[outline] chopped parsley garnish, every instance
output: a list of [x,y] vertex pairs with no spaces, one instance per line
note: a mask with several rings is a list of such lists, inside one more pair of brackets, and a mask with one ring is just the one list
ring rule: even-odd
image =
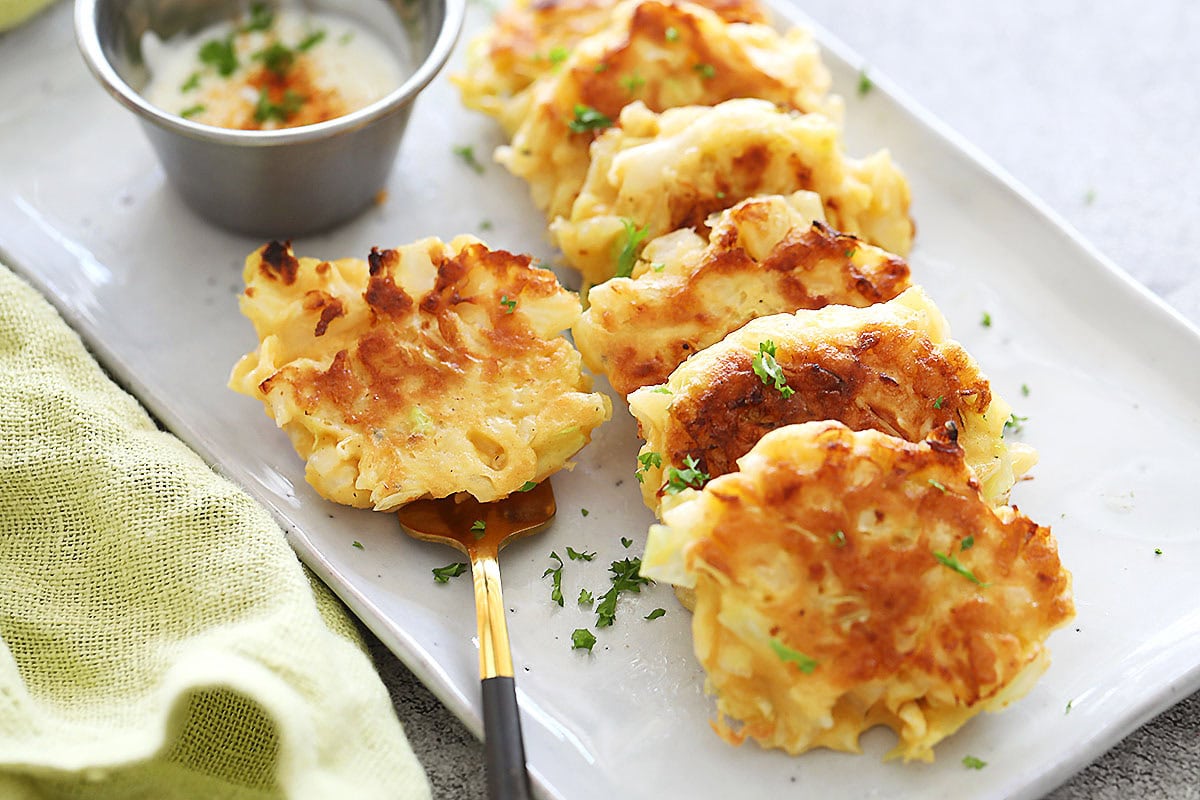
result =
[[180,86],[180,91],[184,93],[197,89],[201,78],[200,72],[197,71],[192,73],[184,83]]
[[593,561],[597,554],[596,552],[588,553],[574,550],[572,547],[568,546],[566,549],[568,556],[571,560],[580,561]]
[[946,493],[947,491],[946,487],[938,480],[933,478],[929,478],[928,483],[934,488],[943,493]]
[[356,548],[361,550],[365,549],[363,545],[358,541],[356,540],[352,542],[352,546]]
[[671,42],[679,41],[679,32],[674,26],[670,26],[665,30],[664,37],[666,41]]
[[965,578],[982,587],[988,586],[988,584],[983,582],[964,566],[954,557],[938,551],[933,551],[933,556],[937,559],[939,563],[956,572]]
[[572,649],[585,649],[590,653],[597,640],[594,634],[586,629],[577,629],[573,631],[571,638],[572,644]]
[[479,230],[488,231],[492,230],[494,226],[491,220],[485,219],[479,222],[478,226]]
[[1073,703],[1073,699],[1068,701],[1065,708],[1064,715],[1071,713]]
[[590,513],[588,509],[586,508],[581,508],[580,510],[582,518],[583,517],[587,517]]
[[643,483],[645,473],[652,468],[660,468],[662,465],[662,455],[656,452],[647,452],[638,455],[637,459],[640,465],[634,476],[639,483]]
[[298,94],[290,90],[285,91],[281,102],[277,103],[270,101],[267,89],[261,89],[255,111],[255,119],[260,122],[265,122],[272,119],[285,121],[296,113],[304,102],[304,98]]
[[575,133],[582,133],[604,129],[612,126],[612,119],[595,109],[583,104],[575,104],[574,109],[574,118],[568,121],[568,128]]
[[811,674],[820,663],[816,660],[798,651],[788,647],[778,640],[773,638],[769,641],[771,649],[780,660],[786,663],[794,663],[804,674]]
[[453,154],[460,158],[466,165],[478,174],[482,175],[485,171],[484,165],[478,161],[474,153],[473,147],[469,145],[459,145],[452,148]]
[[716,71],[713,65],[708,63],[698,63],[693,66],[693,70],[699,74],[703,80],[709,80],[715,77]]
[[265,31],[270,29],[274,20],[274,14],[270,7],[264,3],[253,3],[250,8],[250,13],[249,20],[238,30],[242,32]]
[[657,262],[653,264],[652,263],[651,268],[656,272],[662,272],[665,268],[665,263]]
[[669,395],[674,394],[669,387],[665,385],[661,385],[663,386],[658,386],[650,390],[652,394],[653,393],[664,394]]
[[982,314],[980,322],[981,326],[989,329],[992,325],[992,318],[989,312],[984,311]]
[[726,195],[727,194],[723,191],[716,191],[715,195],[717,199],[725,199]]
[[870,78],[865,67],[859,71],[857,90],[859,97],[864,97],[873,89],[873,83]]
[[837,547],[844,547],[846,544],[846,537],[843,530],[837,530],[835,533],[829,536],[829,542]]
[[630,547],[633,541],[632,539],[625,537],[621,537],[620,541],[623,547],[627,549]]
[[293,50],[279,42],[274,42],[270,45],[252,55],[254,59],[262,62],[265,68],[277,76],[284,77],[293,65],[295,60],[295,54]]
[[1022,396],[1028,397],[1030,394],[1030,389],[1028,385],[1023,383],[1020,388]]
[[1011,413],[1009,417],[1005,422],[1002,433],[1007,433],[1010,428],[1015,433],[1022,433],[1024,423],[1028,421],[1028,417]]
[[437,583],[446,583],[452,578],[462,575],[468,568],[468,564],[464,562],[455,562],[439,568],[434,568],[432,571],[434,578]]
[[505,314],[513,314],[518,303],[517,299],[511,299],[506,295],[502,295],[500,303],[506,309]]
[[585,589],[581,589],[577,600],[578,604],[583,605],[590,606],[594,603],[593,593]]
[[353,40],[354,36],[354,31],[347,31],[340,37],[338,41],[340,45],[344,46],[349,44]]
[[795,393],[787,384],[787,379],[775,358],[776,354],[776,346],[770,339],[759,344],[759,351],[752,360],[752,369],[765,385],[773,385],[781,394],[785,400]]
[[960,551],[966,551],[970,549],[974,546],[975,542],[973,535],[969,535],[961,541],[960,547]]
[[1154,552],[1156,556],[1157,555],[1162,555],[1164,551],[1160,548],[1155,548]]
[[234,50],[232,36],[223,40],[217,39],[211,40],[203,44],[199,52],[199,58],[201,62],[213,67],[223,78],[230,75],[238,68],[238,60]]
[[852,247],[843,252],[847,259],[852,259],[857,251],[857,247]]
[[568,58],[571,52],[566,48],[561,46],[556,46],[549,51],[548,60],[553,66],[558,66]]
[[619,82],[626,91],[630,94],[636,94],[646,83],[645,78],[644,80],[636,70],[629,75],[622,77]]
[[306,52],[324,40],[326,36],[326,31],[321,28],[310,33],[296,46],[296,50],[300,52]]
[[985,767],[988,763],[976,757],[967,754],[962,760],[962,764],[969,769],[979,770]]
[[518,492],[527,492],[531,491],[536,488],[539,484],[535,482],[531,481],[526,481],[522,486],[517,489]]
[[1097,193],[1095,189],[1088,189],[1084,197],[1084,201],[1086,205],[1092,205],[1095,201],[1097,197]]
[[203,104],[197,104],[184,109],[180,112],[180,116],[184,118],[190,118],[202,113],[206,110],[206,106]]
[[630,277],[637,258],[638,247],[648,234],[648,227],[639,227],[631,220],[622,217],[621,222],[624,229],[624,235],[622,245],[616,256],[617,263],[615,277]]
[[486,524],[484,520],[475,520],[471,526],[470,529],[476,539],[482,539],[486,532]]
[[561,585],[562,577],[563,561],[553,550],[550,554],[550,558],[556,561],[559,566],[547,568],[541,577],[552,576],[552,583],[551,600],[561,607],[564,605]]
[[662,608],[656,608],[643,618],[647,620],[652,620],[657,619],[665,615],[666,611]]
[[698,463],[692,456],[688,455],[683,460],[684,469],[680,470],[674,466],[667,469],[667,483],[663,490],[668,494],[677,494],[688,488],[700,489],[710,479],[709,475],[698,468]]
[[617,600],[622,592],[640,592],[641,587],[652,583],[649,579],[642,577],[639,573],[641,562],[640,558],[631,558],[621,561],[614,561],[610,563],[611,580],[612,586],[601,598],[595,609],[597,616],[596,627],[610,627],[615,620]]
[[932,406],[936,409],[941,409],[943,406],[945,400],[944,396],[940,396],[936,398]]
[[597,64],[593,70],[595,74],[600,74],[604,72],[609,68],[609,64],[602,62]]

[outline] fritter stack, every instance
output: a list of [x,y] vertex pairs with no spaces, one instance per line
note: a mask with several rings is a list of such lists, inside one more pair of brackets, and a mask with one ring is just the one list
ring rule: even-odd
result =
[[842,152],[840,99],[829,94],[830,78],[807,31],[776,32],[755,3],[629,0],[610,10],[594,0],[518,2],[471,46],[466,72],[457,78],[467,104],[497,118],[511,140],[496,159],[527,182],[568,265],[582,273],[590,304],[572,330],[585,363],[628,399],[645,441],[636,468],[645,501],[664,522],[650,529],[642,574],[676,585],[692,608],[695,650],[717,699],[718,733],[797,753],[818,746],[854,751],[865,728],[886,724],[899,734],[895,756],[930,761],[935,744],[982,710],[994,711],[1025,694],[1047,665],[1046,636],[1073,616],[1069,574],[1061,565],[1052,535],[1008,505],[1010,490],[1037,460],[1033,448],[1004,438],[1011,411],[967,352],[950,338],[947,322],[922,289],[911,285],[907,255],[913,239],[908,183],[885,150],[858,160]]

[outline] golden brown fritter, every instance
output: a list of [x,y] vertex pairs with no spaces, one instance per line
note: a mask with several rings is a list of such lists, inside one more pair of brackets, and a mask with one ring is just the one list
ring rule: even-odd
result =
[[682,469],[691,457],[702,471],[714,477],[733,471],[736,463],[765,433],[788,424],[834,419],[856,430],[873,429],[916,443],[951,422],[986,500],[1004,503],[1015,480],[1037,461],[1032,448],[1002,438],[1012,409],[994,394],[986,377],[969,354],[950,338],[946,320],[919,287],[913,287],[889,302],[862,308],[835,306],[758,318],[683,362],[661,387],[642,387],[627,398],[645,442],[641,457],[661,464],[640,471],[646,505],[657,509],[672,469]]
[[[511,136],[528,104],[526,89],[538,78],[558,68],[581,39],[605,27],[613,16],[612,0],[519,0],[497,13],[492,26],[473,40],[468,47],[466,71],[451,78],[460,88],[464,104],[497,118]],[[764,23],[769,22],[766,10],[756,0],[690,0],[695,4],[709,9],[727,22]]]
[[716,731],[734,743],[746,738],[796,754],[817,746],[857,752],[859,734],[878,724],[894,729],[900,739],[890,757],[932,761],[934,745],[982,710],[997,711],[1025,694],[1049,664],[1045,638],[1074,615],[1070,575],[1061,565],[1052,533],[1009,507],[994,508],[981,494],[959,448],[945,435],[915,444],[874,431],[854,432],[837,422],[813,422],[769,432],[740,462],[740,470],[717,479],[666,513],[665,524],[652,528],[641,572],[648,577],[694,588],[693,646],[717,701]]
[[550,219],[568,214],[588,171],[588,149],[594,138],[617,120],[624,105],[639,100],[655,112],[686,105],[710,105],[739,97],[760,97],[786,108],[840,115],[840,102],[827,96],[830,79],[808,31],[794,29],[784,36],[760,24],[727,23],[714,13],[697,5],[656,0],[631,0],[614,8],[608,27],[580,41],[557,70],[538,81],[510,146],[498,149],[496,158],[514,174],[529,181],[535,203]]
[[589,368],[607,376],[614,389],[623,396],[641,387],[662,383],[685,358],[714,343],[756,317],[835,304],[864,306],[892,299],[909,286],[909,267],[902,259],[825,226],[819,197],[800,191],[790,197],[774,196],[747,199],[713,219],[707,242],[690,228],[665,235],[648,244],[630,278],[615,278],[590,289],[589,307],[573,328],[573,337]]
[[764,100],[736,99],[711,107],[690,106],[654,114],[637,102],[624,109],[619,126],[604,133],[593,145],[586,180],[567,217],[556,220],[550,229],[568,264],[582,272],[587,284],[597,284],[621,272],[621,253],[637,245],[630,240],[636,228],[649,239],[686,227],[705,232],[706,218],[748,197],[808,190],[819,194],[829,226],[902,256],[910,250],[914,228],[909,215],[909,185],[884,149],[861,161],[843,154],[839,127],[821,114],[791,114]]
[[576,350],[558,334],[578,319],[579,297],[561,288],[553,274],[532,265],[530,257],[491,250],[471,237],[459,237],[447,245],[432,237],[397,249],[373,250],[367,262],[349,258],[331,262],[295,257],[289,246],[275,241],[247,257],[242,312],[253,321],[261,345],[237,363],[230,380],[231,388],[264,401],[267,413],[289,434],[298,453],[307,460],[306,478],[324,497],[349,505],[387,511],[415,499],[468,493],[485,502],[505,497],[528,481],[539,481],[558,470],[589,441],[591,431],[610,416],[612,406],[605,395],[591,393]]

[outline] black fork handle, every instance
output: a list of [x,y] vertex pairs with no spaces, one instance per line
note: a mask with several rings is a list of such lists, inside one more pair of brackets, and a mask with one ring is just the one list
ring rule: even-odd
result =
[[484,728],[484,741],[488,796],[492,800],[533,800],[527,772],[514,678],[506,676],[484,678],[481,682]]

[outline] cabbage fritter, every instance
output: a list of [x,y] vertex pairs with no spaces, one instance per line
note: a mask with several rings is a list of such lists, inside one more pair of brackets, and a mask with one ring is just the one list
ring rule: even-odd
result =
[[[612,0],[518,0],[497,13],[491,27],[471,41],[467,51],[466,71],[451,78],[460,88],[464,104],[498,119],[510,136],[515,130],[528,105],[528,95],[525,91],[536,79],[558,68],[581,39],[605,27],[613,16]],[[755,0],[689,0],[694,4],[708,8],[727,22],[768,23],[767,11]]]
[[711,107],[674,108],[656,115],[637,102],[621,112],[620,127],[603,133],[593,145],[587,179],[567,218],[557,219],[550,229],[568,264],[580,270],[590,285],[620,274],[630,248],[636,253],[636,237],[653,238],[678,229],[692,227],[703,231],[708,216],[751,196],[809,190],[821,196],[829,226],[902,256],[910,251],[914,227],[909,215],[910,194],[907,181],[884,149],[861,161],[843,155],[839,127],[821,114],[792,114],[760,99],[736,99]]
[[916,443],[951,422],[957,429],[960,444],[988,502],[1004,503],[1015,480],[1036,462],[1036,453],[1025,444],[1005,442],[1004,433],[1012,408],[994,393],[978,365],[960,345],[950,339],[945,319],[920,287],[912,287],[891,301],[862,308],[835,306],[758,318],[688,359],[673,372],[663,386],[639,388],[627,398],[645,443],[640,455],[643,498],[653,510],[666,498],[679,499],[671,477],[695,462],[697,470],[714,477],[733,471],[737,462],[765,433],[788,424],[834,419],[856,430],[873,429]]
[[587,175],[590,144],[599,133],[616,122],[624,106],[637,100],[656,111],[687,105],[710,105],[738,97],[759,97],[789,109],[824,112],[840,117],[840,101],[827,96],[830,79],[809,32],[798,28],[782,35],[762,24],[725,23],[716,13],[696,5],[655,0],[632,0],[615,8],[607,28],[578,42],[556,71],[534,84],[528,108],[510,146],[497,149],[497,160],[529,182],[534,202],[550,219],[567,214]]
[[690,228],[662,236],[647,245],[630,278],[615,278],[590,289],[589,307],[573,328],[573,337],[590,370],[607,375],[614,389],[623,396],[642,386],[661,384],[682,361],[756,317],[835,304],[862,306],[890,300],[909,286],[909,269],[904,260],[824,226],[820,198],[805,191],[788,197],[774,196],[747,199],[714,219],[707,242]]
[[306,478],[320,494],[338,503],[387,511],[415,499],[467,492],[483,502],[499,499],[562,468],[589,440],[591,431],[611,416],[608,397],[590,392],[590,382],[581,372],[580,356],[559,333],[579,318],[579,297],[561,288],[553,274],[532,265],[530,257],[492,250],[465,235],[445,244],[432,237],[397,249],[373,250],[367,262],[350,258],[331,262],[295,256],[288,245],[273,241],[246,258],[241,310],[254,324],[261,345],[237,363],[230,380],[231,388],[264,401],[267,413],[288,433],[298,453],[307,460]]
[[888,757],[931,761],[934,746],[982,710],[997,711],[1024,695],[1050,663],[1045,638],[1074,615],[1070,574],[1062,567],[1052,533],[1007,506],[996,508],[984,500],[951,435],[915,444],[874,431],[855,432],[829,421],[788,426],[768,434],[740,461],[740,471],[718,478],[666,513],[665,524],[652,527],[641,574],[694,588],[693,645],[717,704],[716,731],[735,744],[746,738],[796,754],[818,746],[857,753],[860,733],[878,724],[893,728],[900,740]]

